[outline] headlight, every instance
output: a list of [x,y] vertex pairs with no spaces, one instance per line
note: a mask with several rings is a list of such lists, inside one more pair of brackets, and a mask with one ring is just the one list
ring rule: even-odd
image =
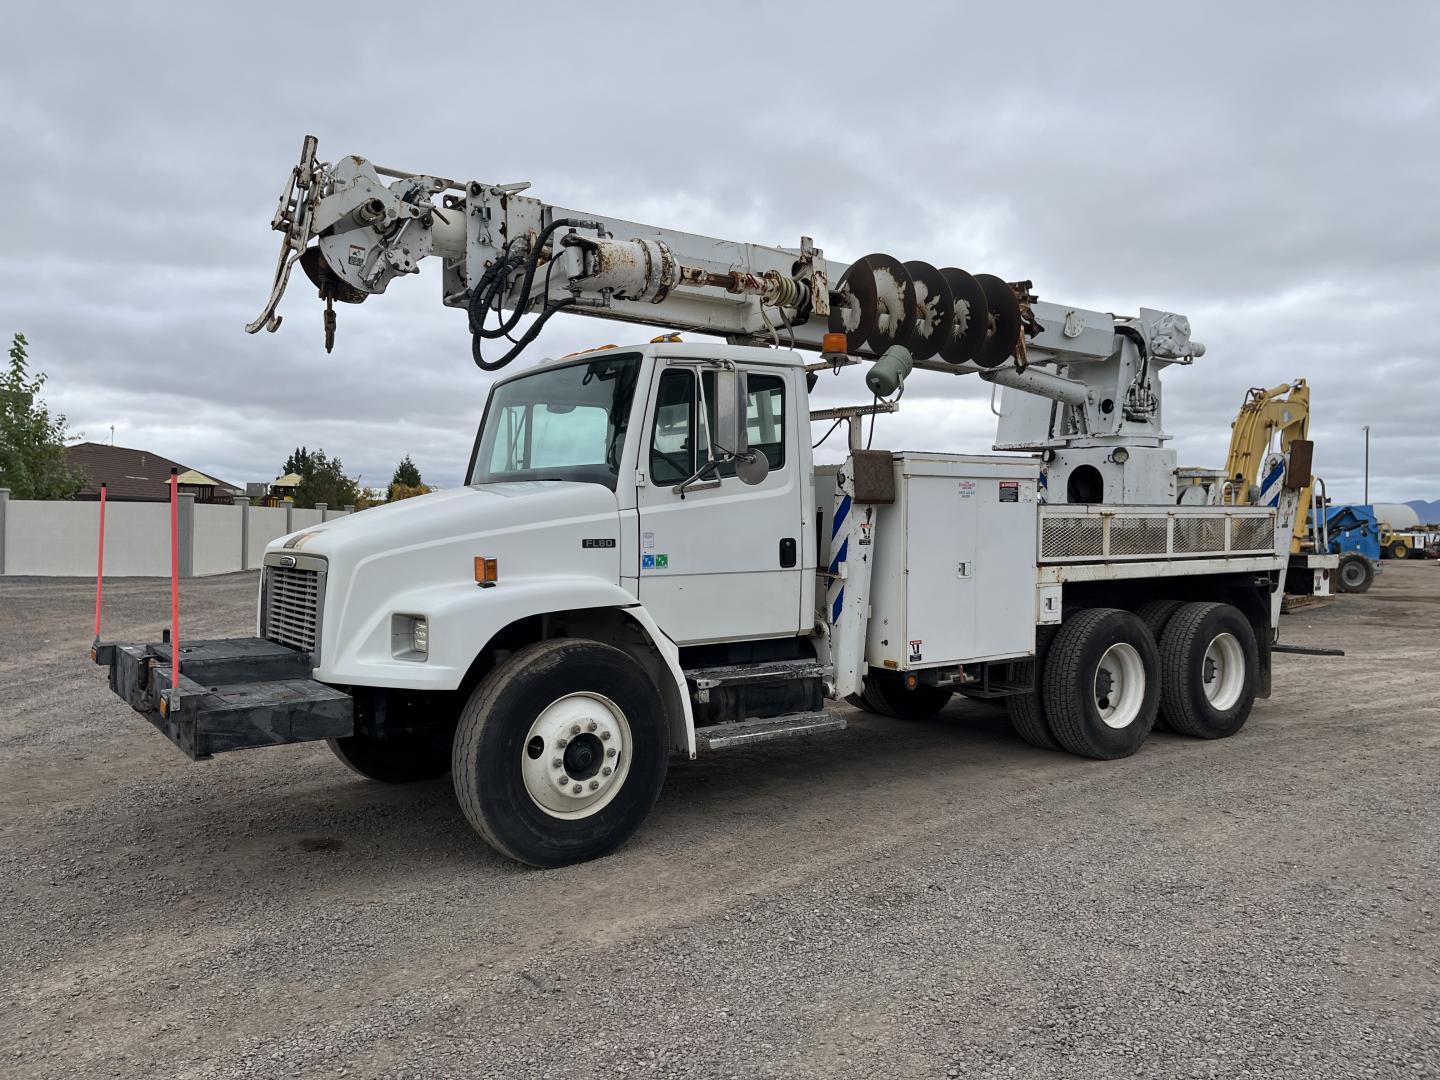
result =
[[392,618],[392,654],[398,659],[422,662],[428,658],[428,619],[424,616],[416,615],[394,614]]

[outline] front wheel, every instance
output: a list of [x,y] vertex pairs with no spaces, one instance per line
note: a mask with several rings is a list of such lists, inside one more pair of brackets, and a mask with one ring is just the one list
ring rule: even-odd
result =
[[625,652],[603,643],[578,639],[559,639],[536,643],[515,652],[477,687],[463,712],[455,738],[452,765],[457,798],[469,822],[494,849],[517,861],[539,867],[556,867],[599,857],[617,848],[637,830],[658,798],[668,763],[668,727],[659,691],[642,667]]
[[414,783],[443,777],[451,769],[451,738],[447,730],[444,734],[432,733],[396,735],[380,738],[362,734],[327,740],[327,744],[338,759],[354,772],[369,779],[388,784]]
[[1337,571],[1340,591],[1347,593],[1363,593],[1368,591],[1374,579],[1374,567],[1368,558],[1361,554],[1352,552],[1341,555]]
[[1404,541],[1396,540],[1389,546],[1389,554],[1392,559],[1402,560],[1408,558],[1410,553],[1409,547]]

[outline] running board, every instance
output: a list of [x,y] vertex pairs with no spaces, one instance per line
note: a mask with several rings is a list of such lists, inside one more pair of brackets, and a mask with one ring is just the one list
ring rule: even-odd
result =
[[790,714],[766,718],[752,718],[737,722],[709,726],[696,729],[697,747],[706,750],[722,750],[795,737],[804,737],[827,732],[843,730],[847,725],[845,718],[828,711]]
[[685,670],[685,677],[697,690],[702,692],[721,687],[740,684],[780,682],[823,677],[826,672],[825,666],[815,659],[792,659],[689,669]]

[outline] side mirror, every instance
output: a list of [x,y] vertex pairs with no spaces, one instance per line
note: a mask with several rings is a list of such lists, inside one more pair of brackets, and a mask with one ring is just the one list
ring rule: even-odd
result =
[[715,429],[710,439],[717,460],[746,457],[748,450],[748,391],[746,373],[732,369],[722,369],[715,372]]

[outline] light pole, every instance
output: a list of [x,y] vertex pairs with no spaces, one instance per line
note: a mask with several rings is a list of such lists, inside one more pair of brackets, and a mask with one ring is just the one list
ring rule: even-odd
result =
[[1370,434],[1370,425],[1364,425],[1363,430],[1365,439],[1364,460],[1364,495],[1363,502],[1368,505],[1370,501],[1368,492],[1369,472],[1369,462],[1370,454],[1369,450]]

